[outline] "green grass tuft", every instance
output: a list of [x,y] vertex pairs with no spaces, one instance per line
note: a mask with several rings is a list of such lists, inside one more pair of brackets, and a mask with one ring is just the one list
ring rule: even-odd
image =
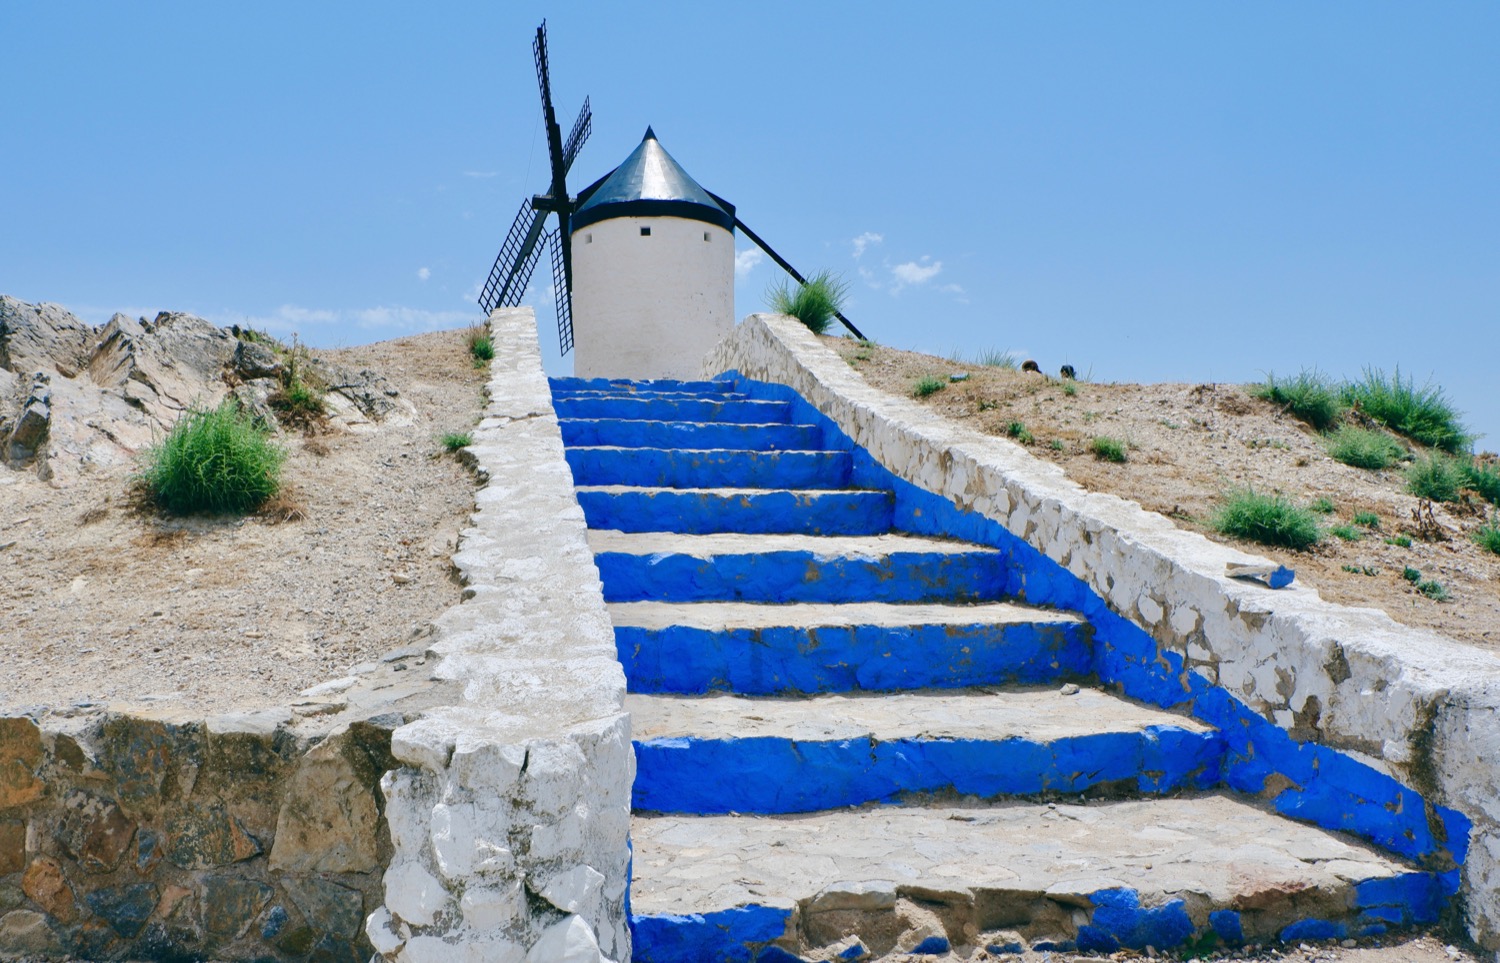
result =
[[1320,496],[1309,504],[1309,510],[1316,513],[1326,515],[1332,514],[1336,511],[1336,507],[1333,501],[1325,496]]
[[1464,467],[1465,486],[1472,489],[1491,504],[1500,505],[1500,468],[1493,462],[1481,462],[1476,460]]
[[769,288],[766,294],[766,303],[772,312],[794,316],[816,334],[825,333],[841,310],[849,289],[849,284],[833,272],[826,270],[813,276],[793,290],[787,278]]
[[1494,554],[1500,555],[1500,519],[1492,516],[1490,520],[1474,532],[1471,536],[1472,540],[1482,548]]
[[149,498],[163,509],[176,514],[203,513],[242,513],[253,509],[277,493],[285,452],[273,443],[266,432],[229,400],[214,409],[190,409],[182,415],[160,443],[145,450],[143,471],[137,476]]
[[1353,524],[1372,529],[1378,529],[1380,526],[1380,520],[1378,514],[1371,512],[1357,512],[1352,519]]
[[1019,362],[1015,355],[1009,352],[998,349],[991,348],[981,350],[975,355],[974,359],[977,364],[1013,371],[1018,368]]
[[1096,459],[1116,463],[1124,463],[1128,460],[1127,447],[1126,443],[1118,439],[1105,436],[1096,436],[1090,441],[1089,449]]
[[1211,518],[1211,525],[1221,534],[1254,541],[1264,544],[1301,550],[1315,544],[1321,539],[1315,516],[1307,509],[1298,507],[1283,497],[1260,494],[1249,488],[1227,493],[1224,502]]
[[924,398],[944,389],[947,383],[943,380],[932,376],[925,376],[914,384],[912,391],[913,397]]
[[470,433],[464,432],[451,432],[443,435],[441,439],[441,444],[447,452],[454,453],[472,444],[472,437]]
[[1353,542],[1358,541],[1363,538],[1363,533],[1353,525],[1347,524],[1332,525],[1328,530],[1329,533],[1345,541]]
[[1053,439],[1048,446],[1052,451],[1062,451],[1065,449],[1065,445],[1063,441],[1059,439]]
[[1449,597],[1449,593],[1441,583],[1435,580],[1429,579],[1415,583],[1415,587],[1419,593],[1435,601],[1446,601]]
[[1403,548],[1410,548],[1412,544],[1410,537],[1405,535],[1397,535],[1384,538],[1385,544]]
[[494,345],[487,328],[481,325],[474,325],[469,328],[466,339],[467,349],[477,368],[494,359]]
[[1403,569],[1402,576],[1405,580],[1414,584],[1421,580],[1421,571],[1412,567],[1408,566]]
[[1455,501],[1466,480],[1464,470],[1452,459],[1434,451],[1426,457],[1413,463],[1407,470],[1407,491],[1415,496],[1441,502]]
[[1383,432],[1349,425],[1341,425],[1325,439],[1325,449],[1331,457],[1347,465],[1368,470],[1382,470],[1399,460],[1405,453],[1404,448]]
[[1474,438],[1460,420],[1460,414],[1449,401],[1440,387],[1428,384],[1418,388],[1410,377],[1403,380],[1398,367],[1389,378],[1380,369],[1366,368],[1361,380],[1349,383],[1342,389],[1345,403],[1358,406],[1364,414],[1395,432],[1428,446],[1456,454],[1468,448]]
[[1339,387],[1333,380],[1315,369],[1305,369],[1296,376],[1278,379],[1273,373],[1269,375],[1265,384],[1257,387],[1253,393],[1258,397],[1280,405],[1289,413],[1320,431],[1328,429],[1338,421],[1347,405],[1341,400]]
[[1012,421],[1006,425],[1005,431],[1007,435],[1024,445],[1030,445],[1034,443],[1034,436],[1021,421]]

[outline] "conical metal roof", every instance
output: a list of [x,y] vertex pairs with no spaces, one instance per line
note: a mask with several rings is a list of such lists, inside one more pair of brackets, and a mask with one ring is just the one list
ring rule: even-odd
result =
[[717,199],[698,184],[659,143],[652,129],[648,127],[642,142],[624,162],[600,182],[584,191],[584,201],[571,217],[571,230],[576,230],[609,218],[668,216],[704,221],[732,231],[734,226],[734,206]]

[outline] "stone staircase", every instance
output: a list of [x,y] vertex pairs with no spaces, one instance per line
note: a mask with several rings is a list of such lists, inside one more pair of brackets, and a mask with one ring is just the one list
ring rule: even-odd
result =
[[1015,603],[1018,560],[999,548],[934,534],[935,513],[888,487],[850,487],[864,453],[787,391],[744,381],[653,382],[553,379],[554,401],[628,680],[637,761],[631,906],[635,961],[862,960],[886,955],[1188,947],[1366,935],[1438,920],[1455,880],[1346,834],[1295,821],[1229,787],[1224,731],[1190,715],[1125,699],[1101,686],[1095,629],[1077,614]]

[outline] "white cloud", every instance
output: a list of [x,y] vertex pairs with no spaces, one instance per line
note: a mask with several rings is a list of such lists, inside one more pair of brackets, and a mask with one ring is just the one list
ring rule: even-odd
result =
[[961,285],[954,283],[950,283],[941,286],[937,289],[941,292],[953,294],[964,294],[965,290]]
[[431,276],[430,269],[424,266],[417,271],[417,275],[420,280],[426,282]]
[[736,252],[734,266],[736,278],[743,279],[765,258],[759,249],[750,248]]
[[852,239],[853,251],[853,257],[858,260],[869,246],[882,243],[884,239],[882,234],[871,232],[866,232]]
[[903,287],[924,284],[942,271],[942,262],[933,260],[925,254],[920,260],[901,263],[889,268],[896,281],[892,289],[894,293]]
[[498,176],[499,171],[464,171],[463,176],[471,178],[478,178],[483,179]]

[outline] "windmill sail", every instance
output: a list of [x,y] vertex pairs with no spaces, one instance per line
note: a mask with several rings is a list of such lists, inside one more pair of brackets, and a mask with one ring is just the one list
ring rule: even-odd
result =
[[[574,347],[571,314],[571,243],[568,220],[577,203],[567,192],[566,175],[592,130],[590,99],[586,99],[564,144],[552,102],[545,20],[533,40],[533,53],[548,139],[550,176],[549,192],[524,202],[481,290],[479,305],[488,314],[497,308],[519,306],[541,253],[539,242],[545,238],[551,249],[555,287],[559,336],[563,355]],[[545,232],[546,215],[557,214],[557,230]]]

